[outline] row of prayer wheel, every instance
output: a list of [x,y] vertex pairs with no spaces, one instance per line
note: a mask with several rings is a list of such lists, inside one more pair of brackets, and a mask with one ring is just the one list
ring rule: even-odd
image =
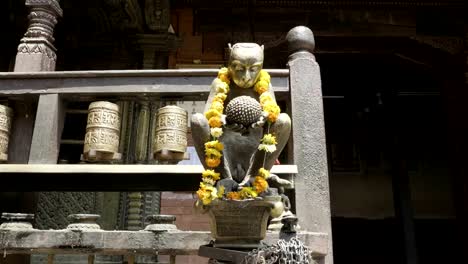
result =
[[[118,152],[120,139],[121,117],[119,106],[113,103],[105,101],[93,102],[89,105],[85,138],[84,142],[83,159],[89,161],[101,161],[118,159],[122,156]],[[156,124],[155,135],[153,135],[153,153],[156,159],[164,159],[164,155],[161,154],[173,153],[172,159],[182,159],[187,147],[187,112],[180,107],[171,105],[160,108],[156,114]],[[0,161],[8,161],[8,146],[13,115],[12,109],[4,105],[0,105]]]
[[[88,115],[85,139],[84,144],[84,159],[90,161],[111,160],[120,158],[120,153],[118,153],[121,122],[120,118],[121,116],[119,106],[113,103],[105,101],[98,101],[90,104],[88,111]],[[171,105],[160,108],[156,114],[156,124],[155,135],[153,135],[153,154],[155,159],[162,160],[165,156],[160,153],[174,153],[167,159],[182,159],[187,147],[187,111],[180,107]]]

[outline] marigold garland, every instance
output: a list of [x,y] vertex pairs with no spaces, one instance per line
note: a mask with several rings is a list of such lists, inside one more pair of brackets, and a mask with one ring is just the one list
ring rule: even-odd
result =
[[[213,170],[220,165],[224,145],[218,140],[223,133],[222,125],[223,125],[222,115],[224,110],[224,102],[230,89],[229,85],[231,84],[228,68],[221,68],[218,73],[217,77],[213,83],[216,92],[209,109],[205,114],[207,120],[210,127],[210,134],[213,139],[205,144],[205,163],[210,169],[205,170],[202,174],[202,180],[197,195],[204,205],[209,205],[214,199],[220,199],[224,197],[225,190],[224,186],[220,186],[218,191],[214,186],[217,180],[220,180],[220,174]],[[261,70],[259,74],[259,78],[254,86],[254,90],[260,95],[259,100],[267,122],[268,122],[268,127],[278,119],[281,110],[269,92],[271,77],[265,70]],[[271,173],[263,167],[259,169],[258,174],[255,178],[253,183],[253,187],[243,187],[239,192],[227,192],[226,198],[232,200],[252,199],[268,189],[268,184],[266,180]],[[265,159],[267,154],[276,151],[276,139],[274,135],[268,133],[263,136],[259,145],[258,149],[265,152]]]

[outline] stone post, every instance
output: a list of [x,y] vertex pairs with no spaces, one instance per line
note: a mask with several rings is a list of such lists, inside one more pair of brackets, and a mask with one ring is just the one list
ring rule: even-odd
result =
[[28,16],[29,20],[29,26],[18,47],[14,71],[22,72],[45,71],[54,71],[55,69],[57,56],[56,55],[56,50],[53,44],[54,40],[53,35],[55,26],[57,22],[57,18],[62,16],[62,10],[56,0],[26,0],[25,5],[31,10]]
[[312,32],[308,27],[300,26],[290,30],[286,36],[290,54],[288,62],[290,73],[290,90],[292,121],[292,135],[295,140],[294,144],[293,155],[294,164],[298,165],[298,173],[295,180],[296,212],[301,228],[308,231],[327,233],[329,237],[328,254],[321,263],[333,264],[329,186],[324,117],[321,84],[320,69],[312,52],[315,46],[315,40]]

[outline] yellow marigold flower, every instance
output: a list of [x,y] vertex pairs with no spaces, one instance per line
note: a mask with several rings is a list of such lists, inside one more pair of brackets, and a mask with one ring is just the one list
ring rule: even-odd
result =
[[240,193],[238,192],[229,192],[230,193],[227,193],[226,197],[228,198],[226,199],[235,200],[241,200]]
[[215,167],[219,166],[219,165],[221,162],[222,161],[218,158],[207,158],[209,157],[205,158],[206,165],[211,168],[215,168]]
[[218,74],[218,78],[223,82],[224,82],[229,85],[230,83],[229,75],[227,74]]
[[224,75],[222,74],[227,75],[228,73],[228,68],[226,67],[222,67],[218,72],[218,77],[220,75]]
[[266,81],[270,83],[271,82],[271,78],[268,72],[264,70],[261,70],[259,74],[259,79],[262,80]]
[[205,170],[204,172],[203,170],[202,176],[203,178],[207,178],[209,177],[215,180],[219,180],[220,178],[220,173],[218,173],[213,170]]
[[270,93],[269,92],[265,92],[261,94],[259,100],[260,98],[260,103],[262,106],[267,103],[269,102],[273,102],[274,103],[273,99]]
[[224,101],[227,97],[227,94],[225,93],[218,93],[215,95],[215,99],[220,99],[223,103]]
[[208,120],[213,117],[219,117],[223,114],[222,113],[215,109],[209,109],[206,113],[205,111],[205,116],[207,120]]
[[203,183],[213,185],[215,184],[215,180],[211,179],[213,178],[205,177],[207,178],[203,178],[202,181]]
[[200,187],[198,191],[197,190],[197,194],[199,198],[203,203],[205,205],[209,204],[212,200],[217,199],[217,189],[210,185],[204,184],[205,183],[200,183]]
[[223,132],[222,128],[211,128],[210,131],[211,136],[213,136],[215,138],[219,138],[223,133]]
[[276,139],[276,137],[271,134],[265,134],[261,141],[264,144],[272,145],[276,145],[277,144]]
[[254,198],[258,196],[257,192],[256,192],[250,187],[245,187],[241,190],[239,191],[240,195],[241,198],[244,199]]
[[222,143],[217,140],[213,140],[213,141],[206,142],[205,144],[205,148],[213,148],[219,151],[221,151],[225,148],[224,147],[223,143]]
[[222,185],[220,186],[219,187],[217,192],[217,196],[218,198],[222,198],[224,195],[225,191],[225,187]]
[[216,149],[212,148],[205,148],[205,154],[207,157],[214,158],[212,157],[216,158],[220,158],[222,156],[221,152]]
[[219,93],[225,93],[225,94],[229,92],[229,86],[228,84],[224,82],[219,79],[217,80],[219,80],[216,85],[215,88],[216,88],[216,92]]
[[221,127],[222,125],[221,118],[218,116],[214,116],[209,119],[209,125],[211,128],[216,127]]
[[221,102],[213,100],[211,105],[210,108],[211,109],[218,111],[220,113],[222,113],[224,109],[224,107],[223,102]]
[[259,176],[265,178],[265,179],[269,177],[270,176],[270,172],[267,170],[263,168],[260,168],[258,172]]
[[268,189],[268,184],[266,180],[263,178],[259,176],[258,176],[254,178],[256,179],[255,180],[253,184],[254,187],[256,192],[259,193],[261,193]]

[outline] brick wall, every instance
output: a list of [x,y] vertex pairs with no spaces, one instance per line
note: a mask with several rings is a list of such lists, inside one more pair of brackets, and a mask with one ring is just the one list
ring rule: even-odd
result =
[[[196,199],[195,193],[187,192],[163,192],[161,198],[161,214],[168,214],[176,216],[176,224],[179,230],[205,231],[209,231],[209,219],[207,215],[197,214],[194,210],[194,206]],[[196,256],[177,256],[176,261],[177,264],[206,264],[209,259]],[[164,258],[160,259],[164,261],[168,261]]]

